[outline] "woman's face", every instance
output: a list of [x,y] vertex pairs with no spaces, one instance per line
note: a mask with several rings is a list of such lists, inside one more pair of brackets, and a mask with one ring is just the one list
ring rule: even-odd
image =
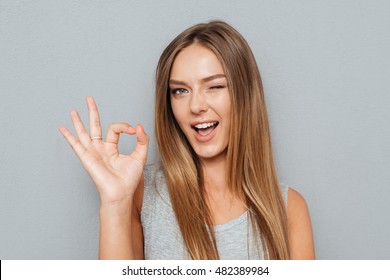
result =
[[207,48],[198,44],[192,44],[181,51],[176,57],[172,66],[169,83],[170,99],[173,113],[177,121],[197,155],[203,160],[226,156],[230,129],[230,110],[231,106],[230,101],[229,91],[225,74],[222,66],[215,54]]

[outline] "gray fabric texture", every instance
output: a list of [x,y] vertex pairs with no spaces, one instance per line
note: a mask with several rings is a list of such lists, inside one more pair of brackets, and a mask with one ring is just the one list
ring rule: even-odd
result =
[[[144,241],[144,249],[145,259],[191,259],[185,245],[173,210],[167,185],[166,184],[161,164],[153,164],[146,167],[144,171],[145,182],[144,187],[143,203],[141,213],[141,221],[143,229]],[[217,246],[220,259],[230,260],[231,259],[264,259],[263,250],[258,237],[256,238],[250,221],[248,211],[238,217],[224,224],[214,226],[217,242]],[[281,183],[282,193],[286,204],[287,201],[287,193],[288,187]]]

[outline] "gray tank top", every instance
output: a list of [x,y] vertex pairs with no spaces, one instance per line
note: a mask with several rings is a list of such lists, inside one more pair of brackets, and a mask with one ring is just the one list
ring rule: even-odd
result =
[[[144,187],[143,202],[141,212],[141,221],[143,229],[144,241],[144,253],[145,259],[191,259],[183,240],[172,206],[168,189],[162,169],[161,164],[147,165],[144,171]],[[263,250],[259,238],[255,237],[254,231],[247,211],[240,216],[224,224],[214,226],[218,251],[220,259],[264,259]],[[285,203],[287,202],[287,195],[288,187],[282,184],[282,192]]]

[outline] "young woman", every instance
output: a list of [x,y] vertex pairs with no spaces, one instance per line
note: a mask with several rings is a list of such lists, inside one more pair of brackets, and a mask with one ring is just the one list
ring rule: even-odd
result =
[[[126,123],[111,124],[104,142],[97,107],[92,97],[87,97],[90,132],[88,133],[76,112],[72,110],[71,115],[77,138],[64,126],[59,129],[71,146],[94,181],[101,197],[99,258],[107,259],[314,259],[314,245],[309,214],[305,201],[299,193],[279,183],[275,170],[267,115],[260,75],[253,55],[245,39],[229,25],[220,21],[192,26],[176,37],[163,52],[157,67],[155,121],[157,142],[161,156],[161,163],[145,167],[149,138],[140,124],[134,127]],[[137,136],[137,143],[134,151],[129,156],[118,153],[118,143],[121,132]]]

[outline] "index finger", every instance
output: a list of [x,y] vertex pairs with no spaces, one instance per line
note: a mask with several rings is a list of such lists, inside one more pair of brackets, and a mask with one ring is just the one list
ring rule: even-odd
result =
[[102,137],[102,131],[100,121],[100,117],[98,109],[96,104],[94,100],[91,96],[87,96],[86,99],[87,104],[89,113],[89,118],[90,136],[93,137]]

